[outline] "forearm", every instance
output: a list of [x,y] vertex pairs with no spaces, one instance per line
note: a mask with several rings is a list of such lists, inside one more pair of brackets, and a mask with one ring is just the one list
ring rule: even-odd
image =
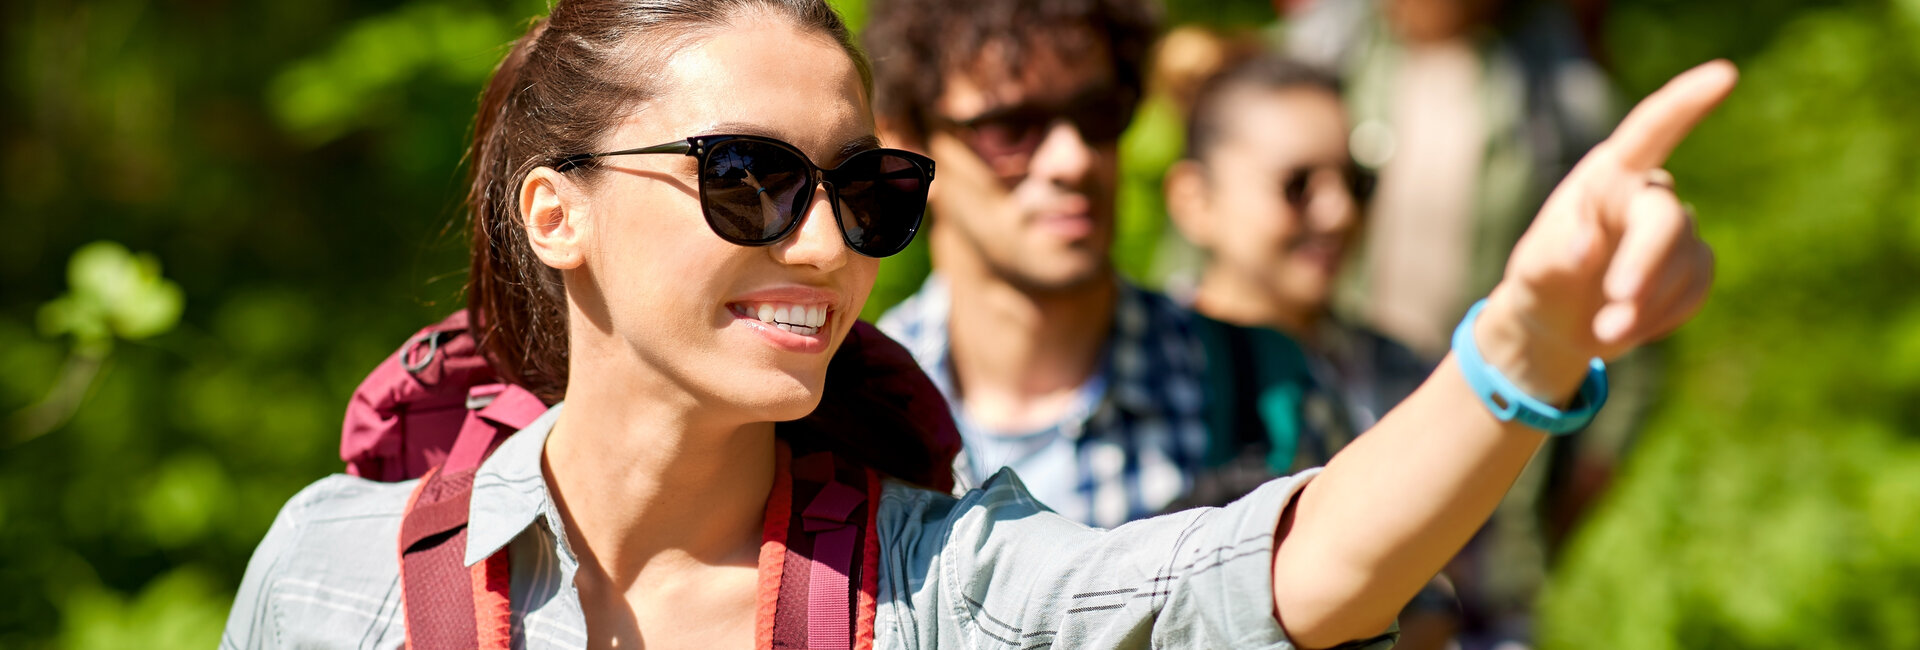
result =
[[[1731,91],[1738,74],[1723,60],[1689,70],[1640,103],[1606,142],[1592,150],[1557,187],[1510,256],[1506,274],[1479,317],[1471,336],[1487,365],[1533,399],[1565,405],[1579,387],[1591,356],[1611,359],[1678,326],[1699,310],[1713,281],[1713,253],[1697,234],[1692,217],[1675,195],[1673,177],[1659,168],[1689,130]],[[1468,385],[1457,358],[1449,356],[1426,383],[1370,431],[1341,451],[1283,514],[1277,528],[1273,568],[1275,616],[1299,647],[1323,647],[1379,633],[1408,599],[1458,551],[1487,518],[1545,437],[1522,424],[1501,423]]]
[[[1300,647],[1324,647],[1375,634],[1389,625],[1405,603],[1453,557],[1490,515],[1546,436],[1519,423],[1504,423],[1496,419],[1468,385],[1451,354],[1412,396],[1338,454],[1296,500],[1289,531],[1282,531],[1274,562],[1275,604],[1283,626]],[[1477,337],[1488,361],[1535,395],[1562,402],[1576,390],[1585,365],[1569,355],[1555,355],[1497,302],[1482,318]]]

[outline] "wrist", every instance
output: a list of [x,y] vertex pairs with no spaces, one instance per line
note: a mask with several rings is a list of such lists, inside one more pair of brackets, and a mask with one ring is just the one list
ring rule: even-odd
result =
[[1474,326],[1474,338],[1484,360],[1524,392],[1550,404],[1563,406],[1570,402],[1587,375],[1592,354],[1566,338],[1557,335],[1527,308],[1534,302],[1503,286],[1495,289]]

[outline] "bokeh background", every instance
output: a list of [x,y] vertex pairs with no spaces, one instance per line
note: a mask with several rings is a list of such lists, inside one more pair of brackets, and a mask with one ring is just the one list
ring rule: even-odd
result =
[[[282,502],[306,483],[335,470],[340,415],[357,381],[412,332],[460,305],[464,268],[459,165],[478,90],[490,69],[544,0],[8,1],[0,12],[0,419],[0,648],[205,648],[215,644],[249,554]],[[1676,155],[1670,165],[1720,258],[1718,289],[1703,314],[1669,343],[1670,368],[1648,424],[1620,479],[1557,562],[1541,608],[1540,637],[1546,648],[1920,648],[1920,247],[1920,0],[1616,0],[1607,3],[1599,50],[1620,95],[1636,99],[1691,63],[1726,56],[1743,66],[1741,89]],[[1158,172],[1180,149],[1178,123],[1149,109],[1125,140],[1120,267],[1149,283],[1165,231]],[[1268,2],[1169,2],[1169,21],[1256,27],[1276,20]],[[914,288],[927,263],[919,248],[887,264],[869,316]],[[837,2],[858,26],[863,2]]]

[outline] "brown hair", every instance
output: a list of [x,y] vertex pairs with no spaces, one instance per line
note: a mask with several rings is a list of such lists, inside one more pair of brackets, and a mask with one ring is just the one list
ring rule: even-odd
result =
[[957,70],[969,70],[989,48],[997,48],[1006,73],[1014,73],[1034,49],[1052,50],[1070,58],[1087,46],[1104,45],[1114,65],[1115,85],[1135,98],[1142,97],[1143,67],[1159,23],[1156,7],[1141,0],[872,0],[863,40],[874,61],[877,90],[875,112],[915,138],[926,135],[934,104],[945,90],[945,76]]
[[1275,54],[1262,53],[1229,65],[1203,82],[1200,86],[1188,115],[1184,158],[1201,162],[1224,135],[1221,131],[1227,113],[1232,107],[1227,95],[1236,90],[1243,89],[1278,91],[1301,89],[1322,91],[1337,98],[1342,97],[1342,85],[1336,76],[1319,68]]
[[[556,164],[560,157],[589,151],[638,103],[652,98],[660,90],[653,70],[680,47],[705,32],[727,26],[743,13],[759,10],[787,18],[801,28],[816,31],[837,41],[851,58],[871,94],[872,70],[839,16],[822,0],[559,0],[547,18],[536,19],[496,69],[481,96],[470,152],[471,183],[467,200],[473,237],[467,299],[481,346],[495,371],[505,380],[524,386],[549,403],[564,397],[568,373],[567,308],[560,273],[542,263],[530,248],[519,209],[518,193],[524,176],[539,166]],[[596,169],[586,165],[575,173],[589,180]]]

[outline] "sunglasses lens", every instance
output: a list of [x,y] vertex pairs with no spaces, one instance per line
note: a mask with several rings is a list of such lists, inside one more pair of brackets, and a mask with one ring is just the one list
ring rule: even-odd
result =
[[871,257],[886,257],[904,249],[916,233],[925,209],[928,185],[928,174],[917,161],[882,149],[855,155],[834,172],[836,189],[841,203],[840,218],[848,240],[856,251]]
[[1115,143],[1121,138],[1133,118],[1133,99],[1127,94],[1115,93],[1110,96],[1088,102],[1074,109],[1074,114],[1070,116],[1080,130],[1082,138],[1088,143],[1098,145]]
[[786,235],[799,218],[805,206],[799,195],[810,186],[808,168],[795,154],[775,145],[747,140],[729,140],[714,145],[700,174],[703,203],[708,223],[723,239],[743,245],[761,245],[771,243]]

